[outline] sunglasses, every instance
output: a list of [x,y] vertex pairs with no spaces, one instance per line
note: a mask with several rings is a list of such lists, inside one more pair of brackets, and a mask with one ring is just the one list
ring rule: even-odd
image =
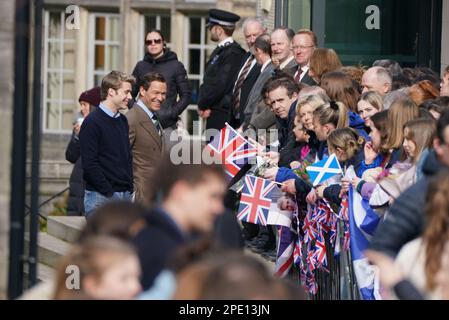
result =
[[162,43],[162,39],[157,39],[153,40],[146,40],[145,43],[147,45],[153,45],[153,43],[156,44],[160,44]]

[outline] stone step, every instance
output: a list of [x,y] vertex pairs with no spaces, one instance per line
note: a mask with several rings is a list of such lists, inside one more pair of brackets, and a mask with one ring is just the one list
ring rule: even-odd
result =
[[83,217],[59,216],[48,216],[47,225],[47,233],[52,236],[71,243],[75,242],[86,223],[86,219]]
[[[39,263],[38,262],[37,269],[37,278],[39,281],[46,282],[52,282],[54,278],[55,273],[55,269],[52,268],[46,265]],[[26,263],[24,266],[24,272],[27,276],[28,274],[28,266]]]
[[[38,262],[46,265],[52,268],[55,268],[60,257],[67,253],[70,248],[70,244],[46,233],[40,232],[38,236]],[[25,254],[27,255],[29,251],[28,249],[29,241],[29,234],[26,234],[25,239]]]

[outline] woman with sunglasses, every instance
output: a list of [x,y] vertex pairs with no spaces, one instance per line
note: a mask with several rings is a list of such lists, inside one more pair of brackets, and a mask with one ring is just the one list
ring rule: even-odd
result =
[[191,90],[186,71],[183,64],[179,61],[176,54],[167,47],[162,33],[158,30],[151,30],[146,34],[145,41],[146,52],[144,58],[137,63],[132,73],[137,79],[136,84],[133,89],[132,94],[136,101],[143,76],[150,72],[157,72],[162,74],[166,80],[167,84],[167,91],[166,100],[162,105],[161,109],[158,113],[159,120],[166,134],[170,135],[171,131],[175,129],[180,115],[190,103],[191,95]]

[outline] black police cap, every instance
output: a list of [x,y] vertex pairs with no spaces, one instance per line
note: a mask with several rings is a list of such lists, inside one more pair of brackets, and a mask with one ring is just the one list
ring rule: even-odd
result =
[[209,17],[207,21],[207,26],[217,25],[233,27],[235,26],[236,22],[240,20],[240,16],[230,12],[218,9],[210,9],[209,12]]

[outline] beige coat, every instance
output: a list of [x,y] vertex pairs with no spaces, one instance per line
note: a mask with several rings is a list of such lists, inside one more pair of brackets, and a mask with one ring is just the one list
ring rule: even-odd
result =
[[154,171],[164,150],[164,138],[159,135],[155,126],[152,121],[142,108],[135,103],[133,108],[126,113],[129,126],[129,136],[133,159],[134,190],[135,194],[135,201],[142,203],[147,203],[151,194],[151,179]]

